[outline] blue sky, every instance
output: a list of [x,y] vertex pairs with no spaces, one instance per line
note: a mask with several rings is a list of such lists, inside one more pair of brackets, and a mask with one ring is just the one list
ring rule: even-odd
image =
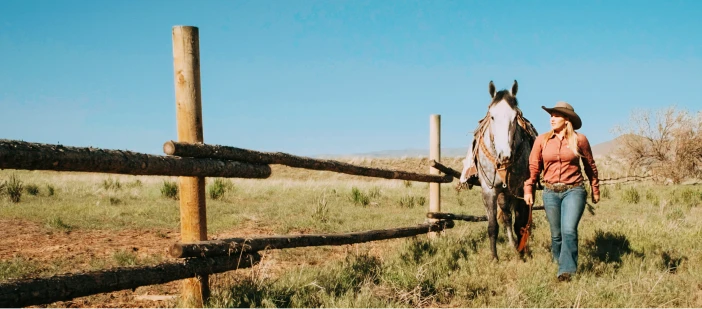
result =
[[151,1],[0,0],[0,138],[161,154],[164,141],[177,139],[176,130],[171,31],[175,25],[198,26],[200,33],[204,142],[265,151],[282,151],[300,155],[347,154],[406,148],[429,148],[429,114],[442,115],[442,147],[468,147],[478,120],[487,112],[489,80],[493,80],[499,89],[510,87],[515,79],[520,83],[518,98],[525,115],[541,133],[549,129],[548,116],[540,107],[562,100],[570,102],[585,122],[581,131],[595,144],[612,139],[611,128],[626,121],[632,108],[661,108],[675,104],[696,112],[702,105],[702,18],[702,1],[332,1]]

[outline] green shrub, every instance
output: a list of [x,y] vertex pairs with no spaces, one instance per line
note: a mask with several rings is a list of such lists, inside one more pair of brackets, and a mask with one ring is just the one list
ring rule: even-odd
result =
[[142,187],[143,185],[142,181],[138,179],[136,179],[136,180],[127,184],[127,187],[132,188]]
[[53,196],[55,193],[55,189],[52,185],[48,184],[47,183],[47,188],[48,196]]
[[323,274],[316,279],[318,283],[329,295],[340,296],[350,292],[357,293],[363,284],[378,284],[383,271],[382,262],[379,258],[363,253],[354,253],[346,256],[345,260],[339,268],[335,267],[334,271]]
[[601,198],[606,199],[604,198],[608,199],[611,197],[611,193],[609,187],[607,186],[601,186],[600,192]]
[[412,181],[407,180],[403,180],[403,183],[405,187],[408,187],[406,188],[412,187]]
[[312,216],[312,218],[322,223],[325,223],[329,221],[329,210],[328,203],[325,197],[322,197],[318,199],[317,198],[316,203],[315,210]]
[[170,181],[164,180],[160,191],[162,196],[168,198],[175,199],[179,199],[178,192],[178,186],[176,182],[174,181]]
[[379,198],[381,195],[380,188],[378,187],[374,187],[370,189],[368,194],[370,198]]
[[674,205],[680,203],[680,197],[676,189],[675,189],[667,193],[668,200],[668,204]]
[[698,199],[698,193],[690,188],[686,188],[681,192],[680,197],[680,199],[683,204],[689,208],[696,206],[701,201],[699,200]]
[[660,199],[658,195],[651,191],[646,191],[645,197],[647,201],[649,201],[652,205],[656,206],[660,205]]
[[73,226],[70,225],[65,223],[60,217],[53,217],[46,221],[46,227],[67,232],[73,230]]
[[227,190],[227,185],[223,179],[219,178],[217,178],[209,188],[208,190],[209,196],[211,199],[220,199],[223,197]]
[[640,200],[640,195],[637,189],[633,187],[629,187],[624,191],[623,198],[624,201],[630,204],[638,204]]
[[0,280],[4,281],[10,279],[16,279],[21,278],[38,273],[41,269],[40,265],[35,261],[19,256],[14,257],[6,260],[0,261]]
[[680,220],[684,218],[686,216],[685,215],[682,209],[678,208],[675,208],[666,214],[666,218],[669,220],[675,221],[676,220]]
[[109,189],[118,190],[122,188],[122,186],[118,179],[114,179],[111,177],[110,177],[102,181],[102,187],[106,190],[111,190]]
[[410,195],[406,195],[406,196],[400,198],[399,203],[399,207],[413,208],[417,205],[424,206],[426,203],[426,197],[422,196],[418,197],[414,198],[416,197]]
[[111,205],[118,205],[122,203],[122,200],[116,197],[109,197],[110,206]]
[[19,203],[21,199],[23,188],[23,182],[20,180],[13,174],[10,178],[10,180],[6,182],[6,191],[10,198],[11,202],[15,203]]
[[414,196],[406,195],[408,196],[401,197],[399,201],[400,208],[401,207],[411,208],[415,207],[416,203]]
[[361,204],[359,205],[365,206],[369,205],[370,201],[370,197],[362,192],[361,190],[356,187],[352,187],[352,190],[350,198],[352,202],[356,205]]
[[138,260],[137,255],[133,252],[125,250],[121,250],[114,253],[113,257],[117,263],[118,266],[134,266],[138,264]]
[[39,187],[35,184],[27,184],[25,187],[25,191],[30,195],[35,196],[39,194]]

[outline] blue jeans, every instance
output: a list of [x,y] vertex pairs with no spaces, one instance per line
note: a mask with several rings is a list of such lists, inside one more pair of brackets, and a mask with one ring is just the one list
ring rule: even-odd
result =
[[552,240],[551,249],[554,261],[557,261],[559,265],[558,274],[567,273],[573,274],[577,271],[578,251],[578,225],[585,208],[587,193],[583,185],[558,193],[546,188],[543,191],[543,199],[545,211],[549,222]]

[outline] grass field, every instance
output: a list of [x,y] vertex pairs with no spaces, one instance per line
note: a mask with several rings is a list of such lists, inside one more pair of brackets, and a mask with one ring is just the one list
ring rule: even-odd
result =
[[[550,237],[544,213],[536,210],[530,256],[522,261],[508,245],[502,228],[498,246],[500,262],[490,261],[485,223],[458,222],[439,239],[430,242],[425,236],[337,247],[302,248],[267,251],[260,266],[213,276],[210,307],[702,307],[702,187],[698,185],[662,186],[634,183],[602,186],[602,201],[586,212],[580,226],[580,257],[578,275],[569,284],[555,281],[556,265],[550,261]],[[4,170],[0,172],[0,185],[5,184],[0,197],[0,220],[6,224],[5,243],[0,243],[0,280],[121,266],[152,264],[168,260],[164,250],[179,237],[179,202],[171,197],[174,189],[167,185],[178,178]],[[207,217],[209,235],[218,238],[243,236],[312,233],[336,233],[409,226],[423,223],[428,206],[428,183],[358,177],[348,175],[273,166],[273,175],[267,180],[229,179],[208,179]],[[455,191],[455,183],[442,186],[442,212],[484,215],[479,189]],[[427,172],[427,159],[357,159],[352,163]],[[109,306],[98,295],[81,304],[90,307]],[[127,291],[118,295],[126,306],[140,306]],[[460,170],[460,159],[444,159],[445,164]],[[148,306],[179,306],[178,301],[153,303]],[[159,293],[177,292],[177,284]],[[76,306],[62,302],[51,307]]]

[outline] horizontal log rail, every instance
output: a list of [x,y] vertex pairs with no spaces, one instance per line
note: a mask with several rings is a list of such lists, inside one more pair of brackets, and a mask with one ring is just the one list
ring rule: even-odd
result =
[[[488,221],[486,214],[482,216],[477,216],[461,214],[446,213],[434,212],[427,212],[426,217],[431,219],[452,220],[459,220],[471,222],[479,222]],[[531,210],[544,210],[544,206],[533,206]]]
[[[430,166],[435,168],[446,174],[451,176],[457,179],[460,179],[461,173],[438,162],[434,160],[430,160]],[[480,186],[480,183],[478,177],[472,177],[468,179],[467,183],[476,186]],[[535,190],[543,190],[543,186],[540,181],[534,186]]]
[[53,302],[69,300],[74,298],[96,294],[136,288],[142,286],[160,284],[193,277],[197,275],[219,273],[242,268],[248,268],[258,263],[260,259],[259,253],[254,252],[236,256],[212,258],[189,259],[152,266],[132,267],[124,267],[107,270],[54,276],[46,278],[24,279],[0,283],[0,308],[14,308],[34,305],[49,304]]
[[268,178],[271,173],[270,166],[266,165],[213,159],[186,158],[152,155],[128,151],[91,148],[74,147],[59,145],[32,143],[21,141],[0,139],[0,169],[44,170],[107,173],[135,175],[188,176],[238,178]]
[[630,182],[638,182],[650,180],[654,180],[656,178],[653,176],[623,176],[625,177],[611,178],[603,179],[599,179],[600,184],[614,184]]
[[309,158],[280,152],[263,152],[227,146],[189,143],[169,141],[163,145],[164,154],[182,157],[207,158],[212,158],[226,160],[232,160],[263,164],[279,164],[299,168],[329,171],[354,175],[391,179],[398,179],[422,182],[449,183],[453,182],[453,176],[449,175],[437,175],[425,174],[379,168],[373,168],[354,165],[338,161]]
[[230,255],[237,255],[242,252],[257,251],[268,249],[278,249],[302,247],[352,244],[397,238],[409,237],[443,230],[454,227],[454,221],[440,221],[433,224],[427,223],[409,227],[338,234],[324,234],[292,235],[250,238],[237,238],[199,242],[186,244],[178,243],[174,244],[169,251],[171,256],[176,258],[221,256]]
[[[440,171],[457,179],[460,179],[461,175],[461,172],[459,172],[440,163],[435,160],[431,160],[430,162],[430,166]],[[476,184],[479,185],[479,184],[480,183]]]
[[425,217],[432,219],[455,220],[459,220],[471,222],[477,222],[488,221],[486,214],[482,216],[477,216],[460,214],[446,213],[432,212],[428,212]]

